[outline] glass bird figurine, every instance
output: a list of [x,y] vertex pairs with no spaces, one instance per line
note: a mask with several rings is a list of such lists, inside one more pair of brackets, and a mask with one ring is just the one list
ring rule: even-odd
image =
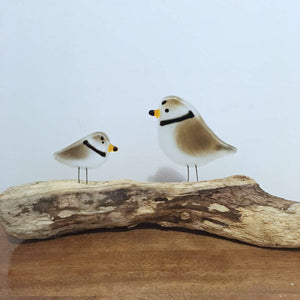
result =
[[80,183],[80,168],[86,168],[86,183],[88,183],[88,169],[98,167],[104,163],[107,159],[110,152],[118,151],[118,147],[111,144],[108,137],[105,133],[101,132],[95,132],[77,141],[63,149],[53,154],[56,160],[64,164],[69,166],[78,168],[78,183]]
[[216,136],[214,133],[206,124],[199,113],[191,104],[176,96],[168,96],[163,98],[159,109],[149,111],[149,114],[158,118],[159,123],[159,127],[158,131],[159,135],[159,141],[162,149],[169,158],[178,163],[187,167],[187,181],[189,181],[189,167],[195,167],[197,182],[198,180],[198,171],[197,167],[224,156],[228,154],[236,152],[236,148],[226,143]]

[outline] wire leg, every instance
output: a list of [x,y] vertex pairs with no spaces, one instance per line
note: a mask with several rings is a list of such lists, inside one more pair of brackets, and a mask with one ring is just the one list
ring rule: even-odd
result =
[[86,184],[88,184],[88,168],[86,168]]
[[196,173],[197,183],[199,181],[198,176],[198,171],[196,163],[195,166]]
[[189,173],[189,165],[187,165],[187,182],[189,182],[189,176],[190,178]]
[[80,167],[78,167],[78,183],[80,183]]

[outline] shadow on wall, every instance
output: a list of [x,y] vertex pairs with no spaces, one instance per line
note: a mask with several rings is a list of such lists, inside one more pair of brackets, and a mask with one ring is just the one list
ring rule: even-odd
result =
[[160,167],[153,176],[149,176],[148,178],[148,182],[182,182],[186,180],[184,176],[175,170],[171,168],[167,167]]

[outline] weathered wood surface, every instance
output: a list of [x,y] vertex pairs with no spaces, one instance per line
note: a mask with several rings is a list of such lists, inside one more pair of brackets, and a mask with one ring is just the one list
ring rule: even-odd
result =
[[228,178],[192,183],[143,183],[125,180],[102,182],[92,182],[87,185],[78,183],[74,181],[51,181],[13,187],[9,189],[0,195],[0,215],[2,225],[8,235],[21,239],[41,239],[98,228],[131,227],[141,223],[154,223],[166,227],[177,227],[200,230],[264,247],[282,247],[293,248],[300,247],[300,203],[290,201],[270,195],[262,190],[254,180],[244,176],[233,176]]
[[103,229],[87,233],[40,241],[17,244],[9,240],[0,228],[0,300],[47,300],[52,299],[77,300],[81,299],[130,300],[158,299],[169,300],[197,299],[224,300],[250,300],[291,299],[300,300],[300,251],[295,249],[273,249],[254,247],[241,243],[234,243],[229,240],[196,231],[160,229],[156,226],[150,228],[144,226],[137,229]]

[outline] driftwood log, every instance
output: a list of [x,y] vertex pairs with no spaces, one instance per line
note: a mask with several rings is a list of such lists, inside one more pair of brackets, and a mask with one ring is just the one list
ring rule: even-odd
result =
[[190,183],[142,183],[134,181],[124,180],[101,182],[90,182],[88,185],[66,180],[58,181],[39,182],[10,188],[0,195],[0,222],[8,235],[20,239],[43,239],[98,228],[133,227],[141,223],[154,223],[166,227],[178,227],[204,231],[225,237],[264,247],[280,247],[293,248],[300,247],[300,203],[287,200],[273,196],[263,191],[255,181],[245,176],[233,176],[222,179]]

